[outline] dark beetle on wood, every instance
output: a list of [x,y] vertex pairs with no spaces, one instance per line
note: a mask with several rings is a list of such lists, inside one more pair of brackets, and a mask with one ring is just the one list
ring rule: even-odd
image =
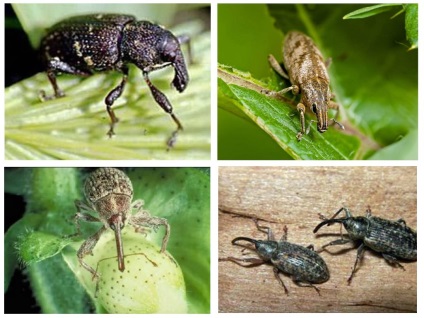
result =
[[[401,219],[397,221],[391,221],[371,215],[371,211],[369,207],[365,217],[353,217],[349,210],[343,207],[338,211],[329,219],[321,217],[324,221],[317,225],[313,232],[316,233],[319,229],[325,225],[330,225],[336,223],[341,223],[345,228],[350,238],[348,239],[342,237],[323,246],[322,248],[333,245],[342,245],[359,239],[361,243],[358,249],[356,260],[351,274],[348,280],[349,285],[350,284],[358,264],[362,258],[366,247],[380,253],[389,264],[403,268],[398,259],[414,261],[417,259],[417,233],[406,225],[405,221]],[[343,211],[347,214],[345,217],[337,219],[335,217]]]
[[157,25],[147,21],[136,21],[135,17],[129,15],[109,14],[94,14],[73,17],[62,21],[53,26],[41,42],[40,48],[43,62],[49,79],[54,89],[54,97],[61,97],[65,95],[58,86],[56,78],[57,73],[66,73],[83,76],[89,76],[96,72],[101,72],[113,70],[123,73],[123,77],[121,83],[109,92],[105,99],[106,108],[111,120],[109,136],[114,135],[114,125],[119,121],[112,109],[113,103],[121,96],[128,78],[128,64],[132,63],[142,70],[144,78],[155,100],[164,111],[170,114],[177,127],[168,141],[168,147],[172,147],[175,143],[178,132],[183,129],[182,124],[173,112],[172,105],[164,94],[152,84],[149,78],[149,73],[169,66],[174,67],[175,75],[172,84],[179,92],[183,92],[187,86],[189,79],[185,62],[180,47],[180,43],[189,41],[188,37],[175,37],[172,33]]
[[[260,259],[254,258],[246,258],[242,259],[233,257],[221,258],[220,261],[231,261],[243,267],[249,267],[258,266],[267,263],[271,263],[274,267],[274,274],[276,278],[282,285],[287,295],[288,290],[279,275],[280,271],[291,276],[293,281],[299,286],[304,287],[312,287],[320,294],[318,288],[311,284],[324,283],[329,279],[329,272],[325,262],[314,250],[313,245],[306,247],[287,242],[287,226],[284,227],[284,234],[280,241],[275,241],[273,234],[270,228],[263,226],[259,226],[258,221],[254,220],[258,230],[267,233],[268,237],[267,240],[257,240],[245,237],[238,237],[232,240],[232,244],[239,245],[251,249],[253,248],[238,244],[239,241],[246,241],[254,244],[256,253],[259,255]],[[246,265],[239,263],[241,262],[247,263]]]

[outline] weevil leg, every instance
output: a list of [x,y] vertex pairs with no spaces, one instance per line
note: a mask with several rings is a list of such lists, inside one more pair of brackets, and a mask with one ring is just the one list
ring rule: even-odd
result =
[[344,238],[336,240],[324,245],[323,247],[322,245],[322,249],[324,249],[329,246],[338,245],[342,245],[352,242],[350,239],[342,239]]
[[128,79],[129,71],[128,67],[124,66],[119,70],[123,73],[123,77],[119,85],[109,92],[105,99],[106,109],[111,120],[110,128],[107,134],[110,138],[115,134],[114,132],[114,128],[115,124],[120,120],[115,116],[115,114],[112,108],[113,103],[121,96],[123,92]]
[[268,57],[268,60],[270,65],[274,70],[276,72],[282,77],[283,77],[289,80],[289,76],[287,74],[283,69],[276,59],[271,53]]
[[372,215],[371,209],[370,206],[368,206],[366,212],[366,216],[365,214],[366,218],[370,218]]
[[354,274],[356,270],[356,268],[358,264],[362,259],[365,251],[365,245],[363,242],[359,247],[357,253],[357,255],[355,263],[353,269],[349,278],[348,279],[348,284],[350,284],[352,280]]
[[343,130],[345,129],[344,125],[337,121],[336,119],[337,119],[339,114],[340,106],[339,104],[333,101],[329,101],[328,104],[328,108],[331,109],[335,109],[336,111],[336,113],[333,118],[330,118],[330,121],[332,121],[332,124],[336,124]]
[[149,211],[143,209],[143,202],[138,200],[133,203],[132,207],[138,206],[137,212],[129,218],[128,223],[134,226],[137,232],[144,232],[145,227],[149,228],[153,228],[156,232],[159,226],[164,226],[166,231],[164,236],[162,240],[162,244],[160,252],[162,253],[166,251],[167,244],[169,239],[171,229],[167,219],[153,216],[150,215]]
[[307,248],[313,251],[315,250],[314,247],[314,245],[312,244],[309,245],[305,248]]
[[80,223],[79,223],[81,220],[87,222],[101,222],[101,220],[87,213],[81,212],[84,211],[93,211],[93,208],[92,208],[83,201],[77,200],[75,200],[75,204],[77,211],[77,213],[75,214],[73,219],[76,227],[77,232],[73,234],[67,236],[67,237],[71,237],[78,236],[81,234],[80,229]]
[[45,91],[40,91],[40,97],[43,101],[51,99],[65,96],[64,92],[59,88],[57,83],[56,76],[57,73],[65,73],[77,75],[82,76],[88,76],[92,74],[89,72],[83,71],[76,68],[64,62],[59,60],[59,58],[52,58],[47,61],[46,69],[47,75],[50,82],[54,90],[54,96],[46,96]]
[[299,280],[295,277],[293,277],[293,282],[297,285],[301,287],[307,287],[314,288],[317,292],[319,296],[321,296],[319,288],[318,288],[311,283],[307,282],[304,282]]
[[397,266],[401,268],[405,271],[405,269],[402,264],[400,264],[396,258],[390,255],[386,254],[383,253],[382,255],[387,262],[391,265],[393,266]]
[[306,108],[305,107],[302,103],[300,103],[297,105],[297,109],[298,111],[300,116],[300,120],[301,128],[300,132],[297,133],[296,137],[298,141],[300,141],[305,133],[305,116],[304,116]]
[[280,282],[284,289],[286,294],[287,294],[288,296],[289,292],[280,276],[279,277],[279,272],[278,268],[274,267],[273,269],[274,273],[276,279]]
[[[244,267],[252,267],[259,266],[265,263],[266,262],[261,259],[255,258],[241,258],[228,257],[224,258],[220,258],[217,260],[222,261],[230,261],[237,264],[238,265]],[[246,264],[242,264],[241,262],[248,263]]]
[[104,226],[98,230],[95,234],[91,236],[82,244],[77,253],[78,259],[80,264],[93,275],[93,279],[99,279],[99,275],[93,268],[83,261],[83,258],[87,255],[92,255],[92,252],[94,248],[102,234],[108,229]]
[[332,58],[327,58],[326,62],[325,60],[325,65],[327,69],[331,66],[332,62]]
[[269,240],[275,241],[274,236],[274,235],[272,231],[269,227],[264,226],[260,226],[257,219],[255,217],[253,220],[258,230],[267,234],[268,241]]
[[283,234],[280,240],[281,241],[285,241],[283,242],[287,241],[288,229],[289,228],[285,225],[283,229]]
[[[178,133],[183,130],[183,126],[179,120],[173,112],[173,109],[171,104],[165,95],[152,84],[148,76],[149,72],[153,70],[159,69],[159,66],[154,69],[151,68],[143,71],[143,76],[147,84],[148,85],[155,100],[163,110],[169,114],[177,126],[177,129],[173,132],[171,136],[167,141],[168,149],[166,150],[172,149],[175,144],[177,137]],[[165,66],[161,66],[160,68],[166,67]],[[169,66],[170,64],[165,65]]]
[[329,220],[331,220],[335,218],[335,217],[343,211],[346,213],[346,218],[352,217],[351,213],[349,209],[345,207],[343,207],[339,209]]

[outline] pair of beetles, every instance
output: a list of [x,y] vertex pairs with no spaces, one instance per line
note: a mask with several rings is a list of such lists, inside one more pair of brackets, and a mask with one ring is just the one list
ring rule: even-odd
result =
[[[417,233],[405,224],[403,219],[392,221],[372,216],[369,207],[365,216],[353,217],[351,213],[347,208],[343,207],[334,214],[329,220],[320,214],[321,221],[312,232],[317,233],[322,226],[338,223],[342,224],[348,233],[349,238],[342,235],[340,239],[331,242],[323,246],[322,250],[331,245],[340,245],[355,241],[360,241],[354,266],[348,281],[350,285],[358,264],[362,258],[366,248],[373,250],[381,254],[389,264],[403,268],[398,259],[417,261]],[[276,241],[270,228],[258,225],[258,220],[254,220],[258,230],[267,233],[267,240],[258,240],[246,237],[238,237],[232,240],[232,244],[255,250],[260,258],[238,258],[232,257],[220,258],[220,261],[231,261],[241,266],[248,267],[256,266],[266,263],[271,263],[274,267],[274,273],[276,278],[282,285],[287,295],[288,290],[279,275],[279,271],[289,275],[296,284],[303,287],[312,287],[320,294],[319,289],[313,285],[326,282],[330,276],[326,263],[319,254],[314,251],[313,244],[306,247],[287,242],[287,227],[284,227],[284,235],[280,241]],[[246,241],[254,244],[254,247],[241,245],[239,241]],[[341,212],[346,212],[344,217],[336,218]]]

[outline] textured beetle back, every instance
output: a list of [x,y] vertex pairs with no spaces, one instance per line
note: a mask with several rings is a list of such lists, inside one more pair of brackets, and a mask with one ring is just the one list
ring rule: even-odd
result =
[[279,242],[279,247],[271,259],[272,263],[282,272],[292,275],[295,280],[304,282],[315,283],[322,283],[328,280],[330,276],[329,271],[325,262],[319,254],[312,250],[299,245],[287,242]]
[[100,199],[112,193],[119,194],[123,194],[129,196],[132,200],[133,192],[133,187],[131,181],[123,171],[113,168],[100,168],[93,172],[88,178],[85,183],[85,195],[88,200],[93,203],[97,202]]
[[369,218],[372,222],[369,228],[367,236],[364,240],[365,244],[374,250],[383,253],[399,258],[407,260],[417,260],[417,233],[404,224],[372,216]]

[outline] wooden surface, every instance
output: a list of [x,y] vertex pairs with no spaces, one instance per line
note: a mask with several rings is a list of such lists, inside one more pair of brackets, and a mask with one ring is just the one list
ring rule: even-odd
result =
[[[271,227],[277,239],[281,237],[284,225],[288,226],[288,241],[305,246],[313,243],[317,251],[324,244],[339,238],[339,224],[322,228],[316,236],[312,230],[320,222],[318,212],[330,217],[342,206],[348,207],[354,216],[363,216],[369,204],[374,215],[391,220],[405,219],[407,225],[415,230],[417,226],[417,180],[416,167],[219,167],[219,257],[243,257],[241,247],[232,245],[231,240],[240,235],[258,239],[265,239],[266,235],[256,229],[251,217],[262,220],[260,224]],[[349,249],[352,244],[328,247],[320,254],[325,260],[330,271],[330,281],[315,286],[320,287],[321,297],[314,289],[299,287],[286,275],[280,275],[289,290],[289,295],[285,294],[283,288],[275,278],[271,265],[262,265],[258,267],[246,268],[228,261],[219,261],[219,312],[403,312],[417,312],[417,262],[401,262],[406,271],[390,266],[381,255],[367,250],[349,287],[347,281],[355,261],[356,249]],[[255,253],[244,257],[256,257]]]

